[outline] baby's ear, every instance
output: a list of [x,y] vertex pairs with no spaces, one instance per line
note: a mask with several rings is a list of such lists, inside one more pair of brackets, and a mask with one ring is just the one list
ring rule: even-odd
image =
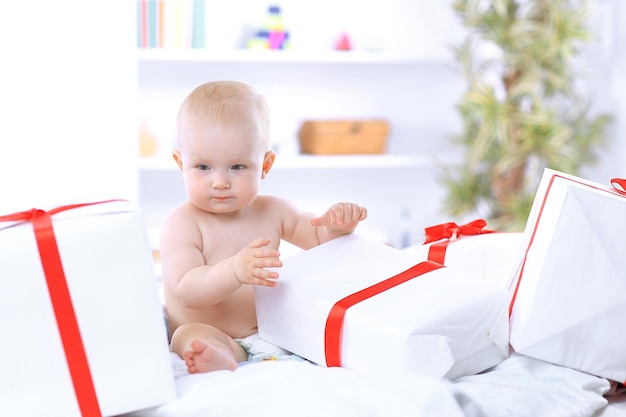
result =
[[264,179],[267,175],[271,169],[275,160],[276,155],[275,154],[272,150],[268,150],[265,154],[264,157],[262,171],[262,177],[260,178]]
[[174,159],[178,166],[181,171],[183,170],[182,161],[182,157],[180,153],[181,152],[177,150],[172,153],[173,160]]

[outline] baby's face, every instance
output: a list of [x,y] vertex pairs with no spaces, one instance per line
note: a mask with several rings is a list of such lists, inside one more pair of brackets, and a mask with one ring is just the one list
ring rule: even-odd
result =
[[189,118],[181,125],[179,131],[180,155],[187,194],[190,200],[201,209],[214,213],[227,213],[240,210],[248,205],[254,200],[258,193],[262,176],[263,160],[266,150],[264,142],[260,137],[260,128],[252,121],[210,124]]

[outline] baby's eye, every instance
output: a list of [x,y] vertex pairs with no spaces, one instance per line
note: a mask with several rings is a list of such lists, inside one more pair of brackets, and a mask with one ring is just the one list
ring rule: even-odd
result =
[[231,167],[231,169],[236,171],[238,170],[242,170],[246,167],[242,164],[236,164]]
[[210,169],[208,165],[202,164],[200,164],[196,166],[196,168],[202,171],[205,171]]

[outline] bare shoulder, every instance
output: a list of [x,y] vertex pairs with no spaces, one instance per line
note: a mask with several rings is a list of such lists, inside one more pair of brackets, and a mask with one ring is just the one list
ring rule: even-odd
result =
[[200,229],[198,223],[198,214],[196,213],[197,209],[190,203],[186,202],[174,209],[166,216],[161,229],[161,242],[180,242],[181,240],[192,241],[201,239]]
[[195,218],[194,207],[190,202],[186,202],[172,210],[166,217],[163,224],[165,228],[175,228],[181,226],[188,225],[194,223],[196,223]]
[[259,195],[255,200],[255,204],[257,208],[262,209],[266,209],[277,210],[281,213],[291,211],[297,211],[296,206],[289,200],[285,198],[277,196],[271,195]]
[[302,209],[288,199],[275,196],[265,196],[258,202],[263,205],[268,209],[263,211],[269,212],[279,226],[281,238],[301,248],[309,248],[317,245],[318,243],[316,228],[311,225],[311,220],[315,217],[312,213]]
[[279,223],[280,223],[283,230],[292,228],[301,219],[307,219],[311,217],[309,213],[303,211],[295,204],[286,198],[270,195],[266,195],[260,196],[255,200],[256,207],[255,208],[260,213],[264,213],[263,216],[269,219],[270,218]]

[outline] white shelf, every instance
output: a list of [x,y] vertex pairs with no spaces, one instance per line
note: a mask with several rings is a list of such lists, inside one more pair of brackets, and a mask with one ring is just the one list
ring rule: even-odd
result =
[[324,50],[307,52],[292,50],[235,50],[185,49],[155,49],[138,49],[138,56],[139,62],[169,62],[244,63],[248,62],[261,63],[347,63],[361,64],[407,63],[438,64],[452,64],[452,59],[445,56],[422,56],[409,54],[377,51],[346,51]]
[[[278,155],[273,169],[282,170],[319,169],[347,169],[370,168],[374,169],[383,168],[403,168],[425,166],[431,166],[436,155],[406,155],[385,154],[381,155],[304,155],[284,156]],[[140,169],[143,171],[176,171],[179,169],[171,157],[159,157],[140,158]]]
[[273,169],[320,169],[339,168],[343,169],[372,168],[401,168],[430,165],[432,161],[428,156],[418,155],[405,155],[384,154],[380,155],[316,155],[278,156]]

